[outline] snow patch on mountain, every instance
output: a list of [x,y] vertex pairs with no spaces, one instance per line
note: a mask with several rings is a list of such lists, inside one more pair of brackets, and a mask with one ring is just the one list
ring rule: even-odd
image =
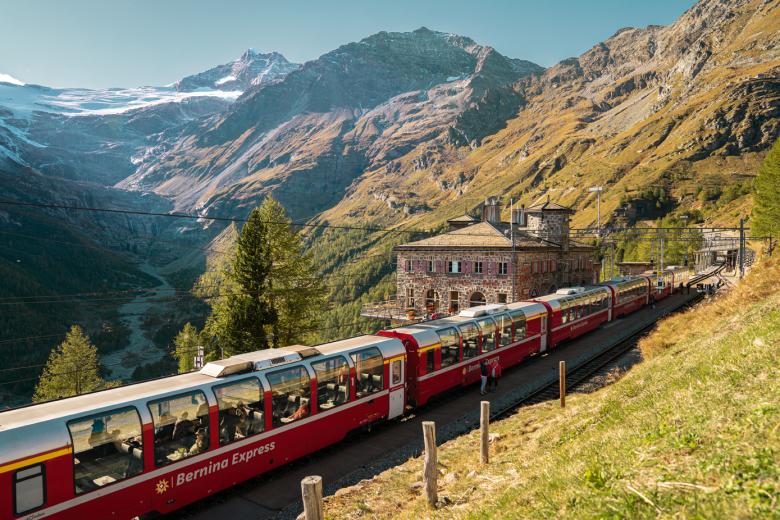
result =
[[24,86],[26,84],[25,83],[18,79],[10,75],[2,73],[0,73],[0,83],[8,83],[14,85],[20,86]]
[[199,89],[240,90],[244,91],[251,87],[282,79],[288,74],[299,67],[299,65],[288,61],[284,56],[277,52],[261,53],[249,48],[236,60],[212,68],[201,73],[185,77],[173,85],[179,91],[191,91]]
[[243,91],[234,91],[200,89],[190,92],[180,92],[173,88],[155,87],[92,89],[75,88],[69,89],[56,89],[34,85],[22,86],[0,84],[0,106],[10,110],[15,118],[28,119],[36,112],[44,112],[55,113],[67,116],[96,116],[122,114],[131,111],[169,103],[180,103],[196,97],[216,97],[231,101],[237,99]]

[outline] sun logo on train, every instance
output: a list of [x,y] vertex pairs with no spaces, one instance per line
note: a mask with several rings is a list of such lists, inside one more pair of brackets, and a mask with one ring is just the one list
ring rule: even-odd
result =
[[169,487],[169,482],[165,479],[161,479],[156,485],[156,490],[157,494],[163,494],[168,491]]

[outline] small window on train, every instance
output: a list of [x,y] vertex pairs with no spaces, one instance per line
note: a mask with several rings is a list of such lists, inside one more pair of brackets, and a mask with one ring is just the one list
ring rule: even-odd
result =
[[337,406],[347,403],[350,395],[350,372],[347,360],[342,356],[332,357],[312,364],[317,380],[317,401],[319,410],[328,410]]
[[491,318],[485,318],[477,321],[482,333],[482,352],[488,352],[496,349],[496,322]]
[[500,335],[500,346],[506,346],[512,343],[512,321],[509,315],[503,314],[496,317],[498,324]]
[[356,367],[356,397],[361,398],[380,391],[384,389],[384,383],[383,379],[384,371],[384,361],[380,351],[376,348],[371,348],[350,354]]
[[45,504],[46,499],[45,488],[45,468],[43,464],[37,464],[19,470],[14,473],[14,513],[18,515],[32,511],[41,507]]
[[391,363],[391,385],[398,385],[402,383],[402,360],[397,360]]
[[143,469],[143,450],[142,427],[139,415],[135,408],[123,408],[98,415],[67,422],[73,446],[73,454],[75,489],[75,494],[82,494],[142,473]]
[[262,432],[264,427],[263,389],[258,378],[253,377],[227,384],[216,386],[213,389],[218,405],[219,412],[218,419],[220,445],[224,446],[231,443]]
[[466,323],[458,326],[463,339],[463,359],[469,359],[478,355],[479,328],[473,323]]
[[460,360],[460,338],[456,328],[450,328],[437,331],[441,342],[441,369],[452,365],[456,363]]
[[526,337],[526,320],[525,315],[521,310],[509,312],[512,319],[514,331],[514,335],[513,338],[515,342],[522,340]]
[[310,402],[311,396],[311,388],[309,375],[304,366],[296,366],[270,373],[266,376],[270,384],[272,392],[272,425],[281,426],[309,416],[311,412]]
[[161,467],[198,454],[209,449],[209,406],[204,393],[200,391],[196,391],[151,402],[147,405],[153,419],[155,460],[157,466]]

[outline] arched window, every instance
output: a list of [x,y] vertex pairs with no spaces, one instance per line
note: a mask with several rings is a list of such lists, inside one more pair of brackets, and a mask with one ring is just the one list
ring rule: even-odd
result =
[[430,288],[426,293],[425,305],[427,311],[432,313],[437,311],[440,305],[440,300],[438,292]]
[[486,301],[484,294],[480,292],[475,292],[470,296],[469,303],[470,307],[478,306],[483,305],[487,302]]

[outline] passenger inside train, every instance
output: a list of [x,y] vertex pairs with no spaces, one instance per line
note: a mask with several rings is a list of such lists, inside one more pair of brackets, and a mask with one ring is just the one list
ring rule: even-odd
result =
[[[197,391],[192,393],[159,400],[151,403],[149,407],[155,428],[155,462],[160,467],[193,455],[191,452],[194,445],[199,444],[198,452],[208,450],[208,427],[209,415],[208,404],[202,391]],[[205,440],[199,443],[197,433],[202,430],[205,435]]]
[[74,451],[74,462],[75,493],[79,494],[96,489],[105,485],[139,474],[143,471],[143,445],[140,419],[135,409],[125,409],[112,412],[108,415],[75,420],[68,423]]
[[214,391],[217,398],[219,412],[218,416],[220,444],[223,446],[264,431],[263,390],[259,380],[253,376],[243,380],[216,387]]

